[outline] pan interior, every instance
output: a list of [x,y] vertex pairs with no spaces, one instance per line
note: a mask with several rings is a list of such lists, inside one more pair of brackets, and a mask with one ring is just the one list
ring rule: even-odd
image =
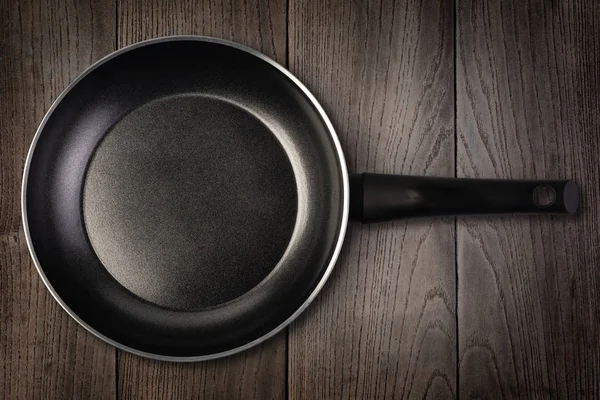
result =
[[143,299],[164,307],[181,310],[200,309],[218,305],[237,298],[259,284],[276,266],[287,248],[295,225],[297,210],[296,180],[288,156],[273,132],[249,111],[221,99],[190,93],[183,95],[166,96],[145,104],[131,112],[114,125],[99,144],[90,163],[84,184],[83,213],[89,239],[97,255],[110,274],[127,289]]

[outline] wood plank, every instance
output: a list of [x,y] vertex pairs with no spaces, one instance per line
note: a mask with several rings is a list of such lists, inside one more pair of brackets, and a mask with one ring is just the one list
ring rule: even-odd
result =
[[286,334],[277,335],[265,343],[238,354],[218,360],[194,363],[171,363],[142,358],[120,351],[119,362],[119,399],[266,399],[281,399],[285,397],[285,368]]
[[118,45],[121,47],[144,40],[156,37],[174,35],[203,35],[217,37],[238,42],[260,51],[284,65],[286,61],[286,0],[247,0],[242,3],[235,0],[185,0],[167,1],[118,0]]
[[[278,336],[247,352],[220,360],[193,364],[177,364],[148,360],[123,352],[119,353],[119,397],[126,399],[134,398],[155,399],[184,399],[188,398],[217,399],[279,399],[285,397],[286,345],[286,332],[281,332]],[[188,0],[164,1],[119,0],[118,17],[119,47],[154,37],[179,34],[209,35],[235,41],[252,47],[268,55],[281,63],[286,63],[286,0],[249,0],[242,3],[232,0],[212,0],[202,1]]]
[[0,371],[0,393],[4,399],[62,399],[81,398],[114,399],[116,382],[115,371],[115,349],[94,337],[70,318],[54,300],[39,277],[30,258],[23,232],[20,230],[0,235],[0,323],[0,357],[3,367]]
[[20,224],[20,183],[26,152],[37,126],[51,103],[79,72],[114,48],[114,1],[51,1],[42,3],[29,0],[18,1],[0,0],[0,165],[0,315],[0,392],[5,399],[52,399],[85,398],[112,399],[115,395],[115,350],[91,335],[70,318],[51,297],[38,276],[30,259]]
[[509,217],[459,220],[458,237],[459,394],[467,398],[507,397],[512,398],[597,398],[600,394],[600,306],[598,294],[600,287],[600,254],[598,250],[600,218],[597,205],[600,199],[598,157],[600,145],[600,3],[585,1],[554,2],[533,0],[493,1],[457,0],[457,96],[458,172],[459,176],[517,178],[575,178],[582,186],[582,206],[577,217]]
[[[454,221],[451,217],[365,226],[350,224],[344,250],[331,278],[316,301],[290,329],[289,348],[289,398],[356,398],[360,399],[389,398],[453,397],[456,392],[456,359]],[[451,0],[424,1],[412,0],[376,0],[367,2],[290,0],[289,52],[290,69],[302,79],[323,104],[339,134],[351,172],[376,172],[454,176],[453,4]]]

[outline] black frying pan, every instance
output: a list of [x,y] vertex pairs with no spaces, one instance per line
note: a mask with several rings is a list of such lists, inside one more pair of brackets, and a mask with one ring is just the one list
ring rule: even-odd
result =
[[143,42],[115,52],[90,67],[61,94],[42,121],[28,155],[23,180],[22,207],[25,232],[32,256],[44,283],[68,313],[91,332],[115,346],[147,357],[180,361],[211,359],[244,350],[274,335],[303,311],[323,286],[339,254],[349,217],[366,222],[413,216],[492,213],[574,213],[577,207],[578,189],[572,181],[497,181],[362,174],[349,178],[341,146],[327,115],[309,91],[288,71],[255,50],[218,39],[198,37],[172,37]]

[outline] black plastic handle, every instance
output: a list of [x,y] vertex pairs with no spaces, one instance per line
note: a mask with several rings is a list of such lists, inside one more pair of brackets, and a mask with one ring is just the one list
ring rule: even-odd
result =
[[[350,218],[364,223],[411,217],[449,215],[500,214],[508,213],[531,214],[541,213],[546,214],[572,214],[576,212],[579,200],[579,192],[577,184],[571,180],[506,180],[482,179],[426,177],[363,173],[359,175],[352,175],[350,179],[351,192],[350,199]],[[547,195],[545,200],[538,197],[542,191]]]

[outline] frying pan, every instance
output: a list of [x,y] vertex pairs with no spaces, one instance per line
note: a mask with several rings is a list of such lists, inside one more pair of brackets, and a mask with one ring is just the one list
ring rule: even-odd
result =
[[342,149],[330,120],[315,98],[296,77],[266,56],[239,44],[209,37],[167,37],[138,43],[113,53],[88,68],[58,97],[39,126],[25,164],[22,193],[22,216],[27,243],[39,274],[53,296],[72,317],[98,337],[122,349],[150,358],[180,361],[206,360],[239,352],[271,337],[298,316],[317,295],[331,272],[340,251],[349,218],[368,222],[415,216],[511,213],[574,214],[578,201],[578,185],[568,180],[538,181],[485,180],[363,174],[349,177]]

